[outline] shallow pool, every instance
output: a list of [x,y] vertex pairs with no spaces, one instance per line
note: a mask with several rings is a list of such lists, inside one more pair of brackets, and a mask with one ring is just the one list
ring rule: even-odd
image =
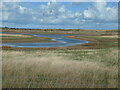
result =
[[[71,46],[78,45],[86,43],[88,43],[88,41],[80,40],[76,39],[72,39],[65,36],[74,36],[72,35],[64,35],[52,34],[21,34],[23,35],[30,35],[38,37],[42,37],[53,38],[50,40],[54,41],[58,41],[56,42],[44,42],[40,43],[42,42],[38,43],[2,43],[2,46],[19,47],[28,48],[40,48],[55,47],[62,47]],[[20,34],[22,33],[10,33],[13,34]],[[1,33],[5,33],[7,32],[3,32]]]

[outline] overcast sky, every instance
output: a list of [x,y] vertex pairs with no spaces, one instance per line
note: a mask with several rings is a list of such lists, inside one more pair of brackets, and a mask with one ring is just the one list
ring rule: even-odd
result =
[[21,2],[17,3],[13,2],[6,3],[4,2],[1,7],[2,7],[2,14],[3,14],[0,18],[2,20],[2,24],[3,28],[5,26],[15,28],[13,27],[22,28],[37,28],[42,29],[40,28],[55,29],[53,28],[60,29],[74,29],[72,28],[79,29],[117,29],[118,27],[118,3],[116,2],[80,2],[82,3],[75,2],[77,3],[67,2],[60,3],[54,2],[36,2]]

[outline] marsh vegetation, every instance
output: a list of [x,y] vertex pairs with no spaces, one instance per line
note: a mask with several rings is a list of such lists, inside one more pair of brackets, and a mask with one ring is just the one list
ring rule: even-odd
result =
[[[77,34],[77,36],[72,36],[69,38],[73,38],[77,39],[90,41],[90,43],[79,45],[67,47],[51,48],[22,48],[2,47],[3,51],[2,56],[2,61],[3,71],[2,76],[3,84],[2,82],[3,88],[117,88],[118,86],[118,37],[116,37],[118,33],[117,30],[64,30],[24,30],[18,29],[20,30],[12,29],[3,29],[3,32],[27,33],[44,34],[73,34]],[[26,41],[24,42],[38,40],[43,41],[40,39],[30,39],[32,37],[22,37],[21,42]],[[10,40],[10,38],[16,39],[12,37],[9,37],[6,40]],[[25,38],[29,38],[29,39],[25,39]],[[19,41],[18,38],[17,41]]]
[[96,87],[101,88],[101,87],[108,88],[115,88],[119,86],[117,86],[118,78],[118,68],[117,66],[118,62],[118,58],[117,53],[118,53],[117,49],[106,49],[104,50],[61,50],[47,51],[43,50],[39,51],[3,51],[3,87],[6,88],[98,88]]
[[23,43],[23,42],[27,43],[28,41],[28,43],[35,42],[54,42],[56,41],[51,41],[51,38],[40,37],[36,37],[31,35],[27,35],[17,34],[1,34],[0,37],[1,38],[3,43]]

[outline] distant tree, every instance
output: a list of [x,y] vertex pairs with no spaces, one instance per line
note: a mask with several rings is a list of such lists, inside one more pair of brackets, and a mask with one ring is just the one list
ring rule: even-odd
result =
[[9,28],[5,26],[4,28]]

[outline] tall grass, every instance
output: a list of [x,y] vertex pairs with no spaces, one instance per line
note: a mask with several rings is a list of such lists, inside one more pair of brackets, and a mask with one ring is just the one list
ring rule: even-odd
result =
[[[102,57],[101,53],[103,53],[103,51],[90,51],[92,52],[86,51],[80,51],[78,52],[82,54],[78,54],[84,56],[84,58],[79,56],[79,60],[74,57],[76,57],[74,52],[77,52],[77,50],[72,52],[73,51],[63,51],[61,55],[60,51],[49,51],[51,52],[43,51],[29,51],[31,52],[25,51],[3,51],[3,77],[3,88],[99,88],[113,88],[118,87],[117,84],[118,77],[117,76],[118,74],[117,63],[113,64],[111,64],[111,60],[108,59],[110,59],[114,60],[117,59],[117,52],[115,49],[110,51],[113,51],[111,52],[105,53]],[[100,61],[103,60],[103,59],[108,61],[102,62]],[[74,58],[72,58],[68,56],[72,56]],[[96,56],[93,54],[97,53]],[[91,54],[91,58],[90,56]]]

